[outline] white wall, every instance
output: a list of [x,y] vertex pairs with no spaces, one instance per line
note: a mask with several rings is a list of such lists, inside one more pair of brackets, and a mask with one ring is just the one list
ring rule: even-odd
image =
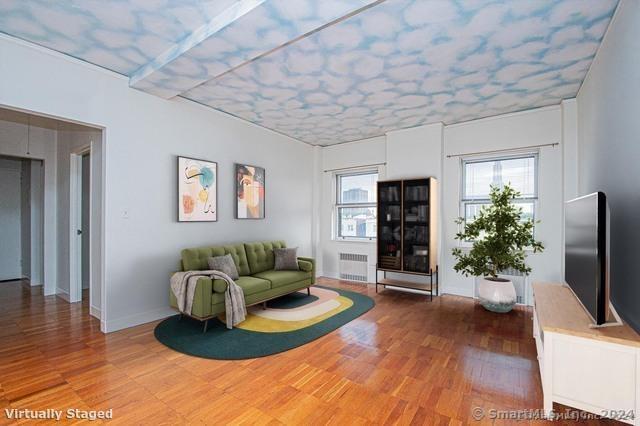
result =
[[43,285],[44,281],[44,253],[43,249],[44,237],[44,174],[43,176],[44,169],[43,162],[39,160],[31,160],[30,171],[30,185],[31,189],[30,194],[30,210],[31,218],[30,233],[31,237],[30,252],[30,282],[31,286]]
[[90,208],[88,229],[92,236],[88,247],[90,258],[94,260],[89,262],[88,271],[90,278],[90,314],[101,319],[103,308],[102,286],[103,278],[100,259],[102,259],[104,235],[102,205],[104,196],[103,185],[103,163],[102,159],[103,139],[103,131],[68,123],[60,123],[57,135],[58,145],[57,155],[58,163],[57,177],[58,181],[57,198],[59,212],[64,212],[58,215],[58,280],[60,284],[57,290],[57,294],[69,301],[81,301],[81,293],[76,294],[70,287],[73,278],[70,270],[72,257],[77,255],[71,251],[70,239],[75,236],[75,229],[71,230],[70,215],[72,204],[70,193],[72,184],[70,176],[71,166],[71,154],[76,155],[90,149],[91,154],[89,158],[90,182]]
[[638,224],[638,209],[640,204],[640,109],[640,3],[636,0],[621,0],[600,48],[577,97],[578,123],[578,171],[579,191],[581,195],[599,191],[605,192],[610,208],[610,229],[611,259],[610,272],[612,300],[621,316],[640,331],[640,285],[638,277],[638,266],[640,259],[637,248],[640,232]]
[[319,239],[320,247],[317,251],[318,270],[323,276],[338,278],[338,252],[366,254],[368,258],[368,273],[369,281],[375,281],[376,247],[375,242],[338,241],[333,238],[335,214],[334,209],[336,194],[336,186],[335,173],[335,169],[355,168],[379,164],[368,168],[377,168],[379,172],[379,180],[385,180],[386,142],[385,137],[378,137],[360,141],[341,144],[322,148],[319,182],[321,195],[320,208],[316,210],[319,215]]
[[[442,159],[443,133],[444,127],[442,122],[428,125],[390,132],[386,134],[386,180],[422,177],[435,177],[440,182],[442,178]],[[388,278],[417,282],[427,282],[431,280],[424,277],[387,273]],[[436,230],[438,234],[438,265],[442,265],[441,258],[442,253],[441,224],[440,222]],[[441,199],[441,188],[439,188],[437,200]],[[441,205],[438,205],[438,216],[441,216]]]
[[31,201],[31,186],[30,182],[31,174],[31,160],[20,160],[21,164],[20,183],[20,193],[21,205],[20,209],[21,231],[20,243],[21,245],[21,253],[20,260],[22,277],[30,279],[31,273],[31,209],[30,205]]
[[[70,195],[70,162],[71,154],[86,149],[91,149],[92,143],[101,144],[102,131],[71,125],[64,125],[57,131],[57,207],[59,213],[57,217],[58,241],[57,247],[59,263],[57,270],[57,280],[58,284],[57,293],[67,300],[71,298],[70,279],[70,238],[72,233],[69,213],[71,208]],[[92,306],[96,309],[100,309],[100,299],[98,295]],[[93,281],[98,284],[100,279]],[[100,198],[99,192],[95,198]],[[99,296],[99,287],[97,292]]]
[[[57,217],[56,200],[56,135],[55,124],[50,120],[34,116],[29,123],[25,114],[20,113],[0,108],[0,155],[43,160],[44,177],[39,180],[44,185],[39,190],[43,195],[44,209],[47,213],[40,222],[42,230],[42,248],[32,241],[32,247],[43,254],[44,263],[41,267],[42,273],[41,279],[33,281],[37,284],[44,284],[44,295],[51,295],[56,293],[57,246],[56,217]],[[4,104],[0,100],[0,105]]]
[[387,180],[421,177],[426,176],[440,178],[442,163],[442,142],[444,126],[440,123],[390,132],[386,133],[386,160],[387,164],[386,175]]
[[21,239],[22,229],[21,177],[22,165],[20,160],[4,158],[0,158],[0,276],[0,280],[10,280],[23,278],[21,265],[22,249],[22,243]]
[[[105,222],[104,270],[105,290],[102,316],[103,330],[110,331],[157,319],[173,313],[168,306],[168,276],[176,268],[181,248],[230,242],[283,239],[293,246],[299,246],[301,254],[311,255],[311,228],[313,149],[307,145],[276,133],[181,99],[167,101],[129,88],[126,79],[48,51],[2,37],[0,41],[0,104],[99,126],[105,129],[103,146]],[[219,218],[217,223],[177,223],[176,218],[176,155],[189,156],[217,161],[219,166]],[[266,220],[234,220],[234,161],[266,167]]]
[[90,252],[91,230],[90,224],[91,212],[90,204],[91,196],[91,189],[90,185],[91,181],[91,158],[90,154],[82,155],[81,188],[81,226],[82,234],[81,239],[82,243],[81,252],[82,289],[89,289],[90,285]]
[[[447,126],[436,124],[392,132],[382,137],[327,147],[322,150],[322,169],[359,166],[374,163],[386,163],[381,169],[381,180],[427,176],[435,176],[440,182],[439,264],[441,292],[470,296],[473,294],[473,278],[466,278],[453,271],[454,260],[450,253],[459,244],[454,238],[458,226],[453,222],[459,216],[461,157],[451,155],[498,150],[518,150],[528,146],[559,143],[554,147],[533,148],[526,151],[539,153],[539,200],[537,217],[541,222],[536,229],[536,237],[547,247],[544,253],[531,255],[528,261],[534,270],[529,280],[562,281],[563,247],[563,201],[564,139],[568,139],[573,150],[576,142],[575,101],[569,100],[561,106],[543,108]],[[374,281],[376,247],[374,243],[341,242],[332,240],[332,224],[335,184],[331,173],[321,173],[322,199],[320,213],[320,261],[324,275],[334,277],[338,274],[337,254],[341,251],[369,254],[369,281]],[[575,168],[576,163],[568,162]]]
[[335,213],[333,209],[336,189],[335,173],[330,170],[349,168],[353,169],[373,164],[383,164],[375,167],[379,169],[379,180],[385,180],[431,176],[440,178],[441,173],[443,124],[438,123],[430,125],[390,132],[384,136],[326,147],[321,150],[322,165],[321,180],[322,198],[320,211],[320,233],[319,268],[325,276],[338,277],[338,253],[343,252],[364,254],[368,255],[368,282],[375,282],[375,268],[377,252],[375,242],[338,241],[333,238]]
[[[515,150],[534,145],[562,143],[562,115],[560,106],[536,109],[519,113],[509,114],[448,126],[444,130],[444,160],[442,193],[443,211],[443,261],[442,265],[443,291],[468,296],[473,296],[473,278],[460,275],[453,270],[455,260],[451,254],[452,249],[459,246],[459,242],[454,238],[459,226],[453,222],[460,214],[460,201],[461,157],[450,155],[466,154],[481,151],[506,150]],[[539,200],[536,218],[541,221],[536,227],[536,238],[545,245],[544,253],[530,254],[527,261],[533,270],[529,281],[562,281],[562,272],[563,184],[563,162],[562,145],[554,147],[525,149],[524,152],[539,152],[538,177]],[[493,153],[478,156],[492,157],[500,154]]]
[[576,99],[562,100],[561,108],[562,114],[563,147],[564,201],[578,197],[578,121],[577,123],[578,112]]

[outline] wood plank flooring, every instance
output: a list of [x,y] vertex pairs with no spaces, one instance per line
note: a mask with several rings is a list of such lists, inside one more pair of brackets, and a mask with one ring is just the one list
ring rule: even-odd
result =
[[[376,306],[368,313],[324,337],[294,350],[263,358],[240,361],[220,361],[196,358],[175,352],[154,340],[154,322],[107,335],[100,333],[98,321],[89,316],[87,303],[70,304],[54,296],[43,297],[40,288],[31,289],[22,282],[0,283],[0,425],[12,423],[5,416],[5,408],[102,410],[114,408],[113,424],[313,424],[355,425],[362,424],[494,424],[493,420],[474,421],[472,408],[514,410],[542,408],[542,397],[534,343],[531,334],[531,311],[522,308],[505,315],[491,314],[469,299],[445,295],[428,302],[428,297],[385,290],[376,295],[374,288],[322,278],[320,284],[366,293],[375,299]],[[495,424],[510,424],[516,421],[495,420]]]

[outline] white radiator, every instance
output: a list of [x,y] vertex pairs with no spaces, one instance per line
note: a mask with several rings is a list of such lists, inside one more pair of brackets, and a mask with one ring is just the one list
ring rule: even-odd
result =
[[368,265],[368,257],[366,254],[346,253],[339,253],[339,278],[345,280],[363,282],[367,283]]
[[[511,280],[513,282],[516,292],[517,299],[516,300],[517,304],[531,305],[532,297],[530,293],[528,278],[520,272],[510,268],[511,269],[504,270],[499,273],[499,277]],[[478,298],[478,277],[474,281],[474,294],[475,298]]]

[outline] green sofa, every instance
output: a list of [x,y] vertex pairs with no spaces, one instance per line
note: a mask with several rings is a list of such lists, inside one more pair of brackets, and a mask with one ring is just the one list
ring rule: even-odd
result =
[[[244,291],[245,301],[247,306],[258,304],[305,288],[309,291],[309,287],[315,283],[315,262],[313,258],[298,257],[299,271],[274,271],[275,258],[273,249],[286,247],[285,241],[273,241],[271,242],[241,243],[231,245],[184,249],[181,253],[180,269],[184,271],[208,269],[208,258],[221,255],[231,254],[235,262],[240,278],[235,281]],[[225,293],[227,285],[223,280],[213,280],[209,278],[200,278],[197,283],[192,309],[190,317],[205,321],[225,311]],[[177,300],[170,289],[170,306],[177,309]]]

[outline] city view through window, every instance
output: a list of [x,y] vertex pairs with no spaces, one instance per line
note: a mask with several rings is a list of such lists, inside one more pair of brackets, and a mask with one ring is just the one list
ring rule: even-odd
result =
[[376,238],[376,185],[378,177],[377,173],[370,172],[357,174],[341,175],[337,177],[337,236],[340,238]]

